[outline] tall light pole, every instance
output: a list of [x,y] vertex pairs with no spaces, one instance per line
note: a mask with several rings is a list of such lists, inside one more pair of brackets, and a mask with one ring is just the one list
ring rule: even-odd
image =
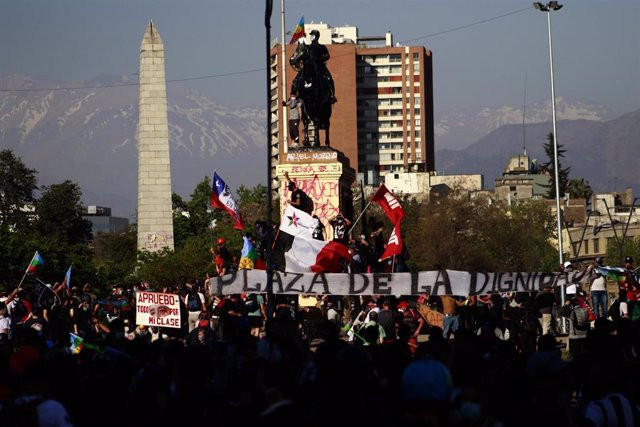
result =
[[[551,11],[556,11],[564,7],[556,1],[550,1],[546,4],[536,2],[532,3],[535,9],[547,13],[548,33],[549,55],[551,90],[552,121],[553,133],[554,163],[555,192],[556,200],[556,209],[559,259],[560,266],[563,266],[563,245],[560,201],[559,184],[559,172],[558,149],[556,122],[555,95],[554,84],[553,53],[552,46],[551,23]],[[565,292],[564,285],[561,285],[561,303],[564,307],[565,297]]]

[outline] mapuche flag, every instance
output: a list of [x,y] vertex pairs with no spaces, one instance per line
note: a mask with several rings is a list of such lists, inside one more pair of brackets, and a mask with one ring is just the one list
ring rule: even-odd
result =
[[237,203],[232,194],[227,184],[214,172],[211,195],[210,205],[215,208],[225,210],[232,216],[235,222],[234,228],[240,230],[244,229],[242,218],[239,211]]
[[351,256],[346,245],[336,241],[329,242],[313,239],[313,232],[318,224],[318,220],[310,215],[289,205],[285,212],[280,225],[276,242],[277,250],[283,253],[284,265],[279,266],[283,271],[292,272],[328,272],[333,273],[342,272],[344,263],[350,261]]
[[372,197],[371,200],[377,203],[385,212],[392,224],[397,225],[404,217],[404,210],[394,195],[382,184],[380,187]]
[[27,269],[26,273],[32,274],[36,273],[38,268],[42,266],[44,262],[38,251],[36,251]]
[[306,35],[305,32],[304,16],[302,16],[294,31],[290,41],[289,44],[294,44],[297,40]]

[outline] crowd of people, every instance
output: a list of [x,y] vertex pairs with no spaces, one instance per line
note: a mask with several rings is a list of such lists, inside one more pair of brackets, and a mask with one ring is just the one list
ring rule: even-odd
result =
[[[638,424],[640,327],[635,301],[628,301],[628,289],[619,288],[621,297],[594,311],[588,301],[599,302],[602,278],[594,269],[561,306],[555,288],[533,293],[496,294],[467,298],[447,296],[376,297],[347,297],[304,295],[277,295],[271,300],[264,294],[212,295],[208,283],[216,273],[161,289],[180,296],[182,328],[159,328],[135,324],[135,292],[151,290],[151,284],[144,281],[131,288],[117,286],[103,299],[94,293],[90,284],[69,289],[65,283],[20,289],[2,296],[0,307],[0,424],[5,425],[145,425],[168,423],[199,425],[232,425],[298,423],[311,426],[329,423],[350,425],[370,421],[380,425],[472,426],[513,425],[631,425]],[[557,337],[565,321],[568,326],[568,353]],[[442,324],[429,323],[428,309],[442,313]],[[224,241],[219,241],[218,255],[224,254]]]

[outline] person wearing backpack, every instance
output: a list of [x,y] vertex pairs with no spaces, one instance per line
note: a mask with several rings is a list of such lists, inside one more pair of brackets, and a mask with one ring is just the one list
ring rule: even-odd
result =
[[205,299],[203,294],[197,290],[197,288],[191,284],[187,284],[188,291],[184,298],[184,302],[187,309],[188,315],[188,331],[190,332],[197,327],[199,319],[200,313],[205,310]]
[[569,331],[569,351],[571,359],[574,359],[578,356],[586,352],[586,342],[587,334],[590,328],[589,318],[589,314],[586,308],[582,307],[575,296],[573,296],[569,303],[571,310],[569,317],[570,326]]

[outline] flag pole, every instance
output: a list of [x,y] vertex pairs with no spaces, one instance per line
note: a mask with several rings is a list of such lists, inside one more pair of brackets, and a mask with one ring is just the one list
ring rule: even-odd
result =
[[[352,230],[354,229],[356,225],[360,220],[366,211],[366,210],[372,202],[372,200],[370,200],[364,208],[358,217],[349,230],[348,234],[351,234]],[[364,193],[363,196],[364,198]]]
[[27,269],[26,269],[24,274],[17,288],[19,290],[27,274],[28,274],[29,268],[34,260],[37,253],[37,251],[36,251],[33,256],[31,260],[28,265]]
[[[267,280],[266,287],[268,299],[267,302],[267,316],[272,317],[275,308],[273,289],[273,283],[272,238],[273,229],[272,220],[272,205],[273,201],[272,184],[272,171],[271,136],[271,116],[270,112],[271,104],[270,75],[270,62],[271,56],[270,49],[271,27],[271,19],[273,4],[273,0],[265,0],[265,16],[264,23],[265,27],[266,59],[266,100],[267,104],[266,115],[267,121],[266,125],[267,129],[266,136],[268,141],[267,146],[267,237],[266,266]],[[286,146],[287,140],[282,141]],[[287,125],[283,123],[283,128]]]
[[395,271],[395,265],[396,259],[396,255],[393,255],[392,266],[392,273],[396,272]]

